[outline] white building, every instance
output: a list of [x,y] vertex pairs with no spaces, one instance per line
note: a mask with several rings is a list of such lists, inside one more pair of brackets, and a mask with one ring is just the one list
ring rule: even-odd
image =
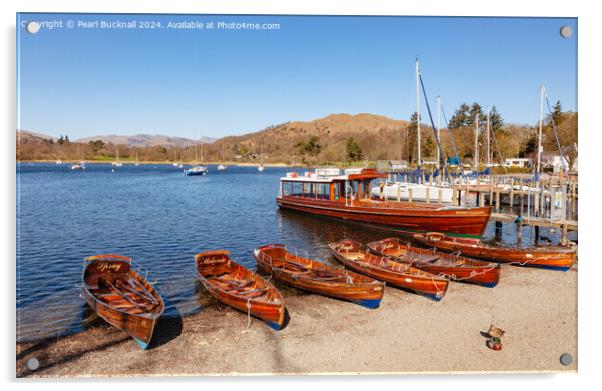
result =
[[565,168],[570,169],[569,163],[566,157],[562,157],[559,155],[542,155],[542,162],[544,166],[548,167],[552,167],[554,173],[562,172]]
[[527,167],[532,165],[532,160],[528,158],[509,158],[505,159],[504,166],[509,167],[520,167],[522,168]]

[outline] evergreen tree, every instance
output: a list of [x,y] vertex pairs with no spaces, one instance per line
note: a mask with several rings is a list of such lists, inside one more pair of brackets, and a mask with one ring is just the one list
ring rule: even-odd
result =
[[350,161],[357,161],[361,160],[362,156],[362,152],[360,147],[358,143],[355,141],[353,137],[350,137],[347,141],[346,148],[347,156],[347,160]]
[[448,125],[449,129],[457,129],[468,125],[469,117],[470,106],[463,102],[458,109],[457,109],[452,117],[449,121]]
[[406,135],[407,139],[406,138],[407,159],[409,163],[413,162],[416,158],[417,154],[417,140],[418,118],[418,113],[414,112],[411,117],[409,125],[407,131]]
[[465,125],[469,126],[475,124],[475,119],[478,115],[479,120],[479,124],[481,124],[486,121],[486,115],[483,111],[481,105],[475,102],[471,105],[471,106],[468,112],[468,118]]
[[63,135],[60,135],[60,137],[57,141],[58,144],[61,145],[65,142],[64,141]]
[[490,127],[492,131],[497,132],[501,130],[503,130],[504,122],[503,118],[502,117],[497,110],[495,106],[493,106],[490,111],[490,116],[489,114],[490,122]]
[[553,119],[555,124],[557,125],[561,122],[562,118],[562,107],[560,101],[557,101],[553,108],[553,111],[551,115],[551,119]]

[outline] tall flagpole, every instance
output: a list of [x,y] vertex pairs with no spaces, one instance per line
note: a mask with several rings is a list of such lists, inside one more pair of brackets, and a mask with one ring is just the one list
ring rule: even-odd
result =
[[[439,140],[439,144],[441,142],[440,135],[440,96],[436,96],[437,106],[437,131],[436,129],[437,135],[437,139]],[[438,147],[437,150],[437,169],[440,169],[441,153],[441,152]]]
[[541,156],[542,148],[541,141],[542,137],[544,108],[543,104],[544,100],[544,87],[542,84],[540,87],[540,118],[538,138],[537,161],[537,169],[538,179],[541,172]]
[[479,125],[479,115],[478,111],[475,115],[475,149],[474,168],[475,172],[479,172],[478,171],[479,154],[478,147]]
[[490,150],[490,109],[488,106],[487,111],[487,130],[486,134],[487,150],[486,149],[487,156],[486,161],[487,167],[489,167],[491,162],[490,159],[491,155]]
[[420,114],[420,95],[419,78],[420,74],[419,67],[419,62],[416,58],[416,88],[417,110],[417,144],[418,150],[417,154],[418,160],[418,167],[421,167],[422,163],[421,154],[421,142],[420,119],[421,121]]

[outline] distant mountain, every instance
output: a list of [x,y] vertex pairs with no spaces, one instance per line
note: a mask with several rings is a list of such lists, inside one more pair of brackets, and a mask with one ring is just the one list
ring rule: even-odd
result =
[[303,162],[344,161],[346,157],[347,144],[351,137],[361,146],[363,156],[373,159],[400,158],[401,142],[406,139],[407,121],[393,119],[380,115],[362,113],[354,115],[344,114],[332,114],[325,117],[309,121],[295,121],[272,126],[258,132],[226,137],[219,139],[205,149],[206,156],[211,160],[219,159],[245,161],[249,159],[258,160],[261,152],[261,145],[263,144],[264,159],[268,162]]
[[50,139],[54,141],[58,140],[57,139],[56,137],[48,135],[41,133],[24,130],[17,130],[17,141],[25,142],[28,141],[41,141],[45,139],[47,140]]
[[100,140],[106,143],[110,143],[122,145],[126,145],[130,147],[151,147],[155,146],[174,147],[183,147],[192,146],[197,143],[213,143],[216,139],[208,137],[202,137],[198,140],[194,140],[181,137],[174,137],[163,135],[136,134],[136,135],[127,136],[111,135],[103,135],[81,138],[73,141],[79,143],[87,143],[94,140]]

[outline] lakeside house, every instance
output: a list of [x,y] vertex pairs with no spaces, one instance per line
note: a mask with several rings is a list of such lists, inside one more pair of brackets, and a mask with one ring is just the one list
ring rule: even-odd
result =
[[523,168],[532,166],[532,160],[528,158],[506,158],[504,164],[504,166],[509,167],[518,167]]

